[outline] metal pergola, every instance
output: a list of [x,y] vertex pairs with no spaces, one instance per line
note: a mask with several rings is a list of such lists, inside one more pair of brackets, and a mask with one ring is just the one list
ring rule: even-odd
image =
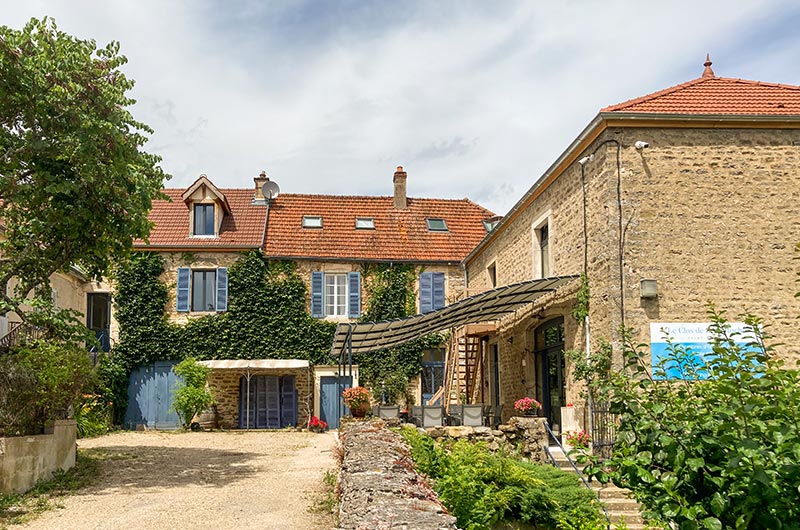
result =
[[[475,295],[433,312],[411,316],[406,318],[375,322],[355,323],[338,323],[332,346],[331,354],[339,359],[338,381],[341,389],[341,377],[349,375],[352,381],[353,369],[353,355],[398,346],[420,337],[455,327],[497,320],[578,279],[575,275],[532,280],[498,288]],[[342,405],[340,396],[339,414],[341,417]]]

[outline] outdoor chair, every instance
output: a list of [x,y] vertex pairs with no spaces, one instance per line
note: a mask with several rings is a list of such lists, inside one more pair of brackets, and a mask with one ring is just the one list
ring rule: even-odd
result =
[[447,420],[447,425],[452,425],[459,426],[463,424],[463,405],[451,404],[448,409]]
[[423,411],[423,406],[411,406],[411,416],[410,421],[418,427],[422,427]]
[[503,405],[502,404],[495,406],[487,405],[485,409],[485,413],[486,425],[491,427],[495,429],[499,426],[502,416]]
[[377,416],[382,419],[399,418],[399,406],[396,405],[392,406],[378,406],[378,412]]
[[444,418],[444,408],[440,406],[423,406],[422,411],[422,427],[431,427],[442,426]]
[[482,404],[471,404],[463,405],[462,425],[476,427],[484,425],[483,410],[484,408]]

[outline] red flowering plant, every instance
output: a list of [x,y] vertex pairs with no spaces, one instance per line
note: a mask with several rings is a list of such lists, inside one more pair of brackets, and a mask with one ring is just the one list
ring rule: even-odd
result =
[[519,413],[525,415],[523,414],[531,413],[541,408],[541,403],[536,400],[536,399],[528,397],[524,397],[516,401],[514,405],[515,410]]
[[368,409],[370,404],[370,395],[368,390],[361,386],[351,387],[343,391],[343,400],[345,405],[352,410],[364,408],[364,410]]
[[583,429],[578,431],[564,433],[564,439],[566,443],[575,449],[583,450],[587,450],[591,441],[590,436]]
[[311,416],[307,423],[307,427],[309,431],[319,433],[325,432],[328,428],[327,422],[321,420],[315,416]]

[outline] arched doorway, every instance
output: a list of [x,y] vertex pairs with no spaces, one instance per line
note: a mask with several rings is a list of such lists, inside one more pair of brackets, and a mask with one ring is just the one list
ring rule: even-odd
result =
[[555,434],[560,434],[561,428],[561,407],[566,405],[564,346],[564,320],[562,316],[545,322],[534,329],[534,358],[537,374],[538,399],[542,402],[543,412]]

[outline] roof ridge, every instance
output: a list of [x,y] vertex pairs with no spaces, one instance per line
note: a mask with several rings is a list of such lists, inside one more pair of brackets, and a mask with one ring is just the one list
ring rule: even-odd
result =
[[783,88],[791,90],[800,90],[800,85],[792,85],[777,83],[768,82],[738,78],[716,77],[714,79],[740,83],[754,85],[772,87]]

